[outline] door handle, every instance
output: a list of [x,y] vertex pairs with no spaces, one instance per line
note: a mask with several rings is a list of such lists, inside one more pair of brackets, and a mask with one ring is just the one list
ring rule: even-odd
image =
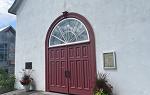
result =
[[71,72],[67,70],[65,72],[65,76],[66,78],[70,78],[71,76]]

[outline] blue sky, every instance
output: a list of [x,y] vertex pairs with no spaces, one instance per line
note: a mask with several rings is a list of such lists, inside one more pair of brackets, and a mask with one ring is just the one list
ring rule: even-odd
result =
[[2,28],[10,25],[14,27],[15,29],[16,27],[16,16],[12,14],[8,13],[8,9],[10,8],[14,1],[15,0],[0,0],[0,28]]

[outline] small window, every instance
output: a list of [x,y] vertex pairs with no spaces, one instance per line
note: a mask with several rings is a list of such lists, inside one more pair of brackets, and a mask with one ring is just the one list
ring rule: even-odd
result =
[[50,36],[49,43],[49,47],[53,47],[65,45],[80,43],[87,42],[89,41],[89,35],[87,30],[85,26],[82,22],[77,19],[73,18],[69,18],[65,19],[59,22],[54,28]]
[[6,43],[2,43],[4,44],[0,44],[0,61],[7,61],[7,54],[8,56],[7,51],[8,53],[7,44]]

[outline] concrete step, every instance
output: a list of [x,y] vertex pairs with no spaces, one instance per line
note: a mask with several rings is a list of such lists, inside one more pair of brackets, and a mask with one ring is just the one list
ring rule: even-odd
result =
[[24,90],[17,90],[13,91],[6,93],[0,95],[66,95],[68,94],[63,94],[50,92],[37,91],[33,91],[27,92]]

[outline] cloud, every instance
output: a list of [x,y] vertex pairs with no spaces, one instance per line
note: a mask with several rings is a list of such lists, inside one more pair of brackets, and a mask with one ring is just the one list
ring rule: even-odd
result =
[[14,1],[15,0],[0,0],[0,28],[3,27],[10,25],[10,23],[15,21],[16,20],[16,16],[9,13],[8,12],[9,7],[10,8]]

